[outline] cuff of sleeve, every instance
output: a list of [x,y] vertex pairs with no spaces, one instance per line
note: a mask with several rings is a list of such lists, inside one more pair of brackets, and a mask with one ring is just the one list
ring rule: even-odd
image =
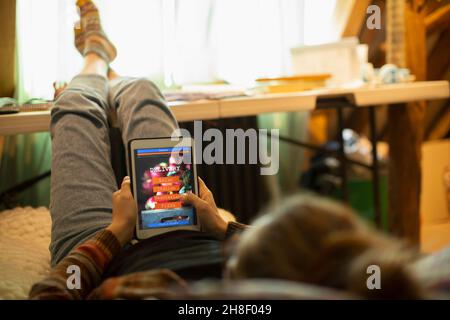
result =
[[229,222],[227,226],[226,234],[225,235],[225,239],[227,239],[231,237],[231,236],[244,230],[248,228],[248,226],[247,225],[236,222]]
[[105,229],[96,234],[93,240],[99,244],[102,248],[109,252],[111,256],[115,255],[120,251],[122,247],[121,247],[120,243],[114,234],[110,231]]

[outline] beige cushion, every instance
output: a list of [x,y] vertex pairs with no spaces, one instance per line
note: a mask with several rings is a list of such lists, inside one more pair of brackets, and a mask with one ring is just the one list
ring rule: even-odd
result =
[[50,240],[51,226],[51,220],[48,209],[43,207],[39,208],[25,207],[27,208],[17,208],[10,210],[0,212],[0,299],[25,299],[32,284],[39,280],[48,273],[50,262],[50,254],[48,248]]

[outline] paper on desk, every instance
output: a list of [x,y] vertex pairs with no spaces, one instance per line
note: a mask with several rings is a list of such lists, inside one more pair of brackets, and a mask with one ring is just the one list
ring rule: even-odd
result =
[[178,101],[176,100],[190,101],[206,99],[214,100],[242,96],[247,96],[252,94],[247,88],[241,86],[225,85],[189,85],[187,86],[183,86],[181,90],[169,91],[165,91],[164,95],[167,101]]

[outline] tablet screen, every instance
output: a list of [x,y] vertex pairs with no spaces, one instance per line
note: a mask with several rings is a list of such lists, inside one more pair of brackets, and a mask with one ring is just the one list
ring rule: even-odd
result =
[[195,192],[194,188],[193,173],[191,162],[191,147],[183,146],[184,147],[153,148],[139,149],[135,150],[135,173],[137,189],[137,200],[138,204],[140,229],[144,230],[146,229],[194,225],[196,224],[196,217],[193,207],[189,206],[183,206],[180,200],[181,194],[191,191]]

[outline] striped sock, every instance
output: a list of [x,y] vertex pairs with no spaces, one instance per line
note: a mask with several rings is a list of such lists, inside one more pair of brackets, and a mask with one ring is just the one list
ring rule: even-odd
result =
[[74,36],[75,34],[74,42],[75,46],[80,54],[83,55],[84,55],[85,43],[85,36],[84,31],[81,26],[81,22],[77,22],[74,27]]
[[[77,0],[77,6],[79,9],[81,21],[81,29],[78,40],[79,42],[77,48],[82,48],[81,44],[84,36],[84,44],[83,55],[87,55],[89,53],[95,53],[107,62],[109,63],[114,60],[117,54],[116,49],[110,41],[102,29],[100,17],[98,10],[94,3],[90,0]],[[75,41],[77,46],[77,33],[75,33]]]

